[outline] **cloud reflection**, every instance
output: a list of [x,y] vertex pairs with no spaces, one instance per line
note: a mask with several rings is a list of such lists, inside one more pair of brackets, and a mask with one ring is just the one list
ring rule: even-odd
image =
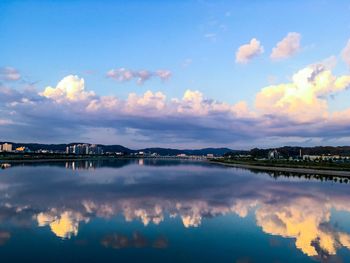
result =
[[42,212],[38,214],[36,218],[37,220],[38,226],[42,227],[48,225],[49,225],[51,230],[56,236],[65,239],[69,239],[72,235],[77,236],[78,232],[79,224],[80,221],[84,221],[87,223],[90,219],[83,217],[81,213],[72,211],[65,211],[59,214],[55,208],[50,211],[45,213]]
[[334,207],[331,202],[321,203],[316,199],[304,197],[294,199],[287,203],[263,204],[256,212],[257,225],[261,226],[264,232],[274,235],[291,238],[295,238],[295,246],[308,256],[317,256],[322,252],[323,255],[335,255],[337,250],[342,247],[350,248],[350,234],[339,231],[330,224],[331,208]]
[[[167,162],[158,164],[154,163],[141,166],[134,162],[104,166],[102,163],[100,169],[75,170],[65,169],[65,164],[50,166],[23,166],[5,170],[4,174],[0,179],[0,184],[7,186],[0,190],[0,221],[20,225],[18,218],[26,218],[29,222],[33,217],[39,227],[48,227],[58,238],[69,239],[78,235],[80,225],[96,218],[112,219],[117,216],[122,216],[126,222],[139,221],[145,226],[162,224],[165,220],[180,220],[185,228],[200,227],[204,219],[233,214],[243,218],[254,216],[257,224],[266,234],[294,239],[296,248],[309,257],[326,257],[335,255],[340,248],[350,249],[350,235],[339,223],[332,220],[332,212],[337,211],[350,212],[350,197],[347,185],[328,182],[309,181],[305,179],[272,178],[263,173],[255,174],[247,170],[209,166],[204,163]],[[131,237],[123,234],[110,234],[100,239],[103,246],[117,249],[127,247],[148,247],[163,248],[167,246],[168,239],[164,237],[150,241],[136,231]]]

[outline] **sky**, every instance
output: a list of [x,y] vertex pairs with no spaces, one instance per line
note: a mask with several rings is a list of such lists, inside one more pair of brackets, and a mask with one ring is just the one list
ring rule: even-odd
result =
[[236,149],[248,149],[254,147],[275,147],[285,145],[350,145],[350,1],[303,0],[199,1],[135,1],[76,1],[12,1],[2,0],[0,4],[0,141],[55,143],[81,142],[124,145],[131,148],[154,147],[198,148],[207,147],[228,147]]

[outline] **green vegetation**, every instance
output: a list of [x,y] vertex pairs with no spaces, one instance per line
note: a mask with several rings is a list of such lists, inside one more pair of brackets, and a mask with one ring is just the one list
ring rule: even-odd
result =
[[269,160],[267,159],[261,160],[253,158],[224,158],[220,159],[215,159],[211,161],[215,162],[233,164],[249,165],[256,166],[274,167],[293,168],[309,169],[324,170],[348,171],[350,171],[350,162],[339,162],[331,160],[326,160],[324,161],[320,160],[316,161],[298,160],[299,161],[294,160],[288,161],[290,160],[283,159]]

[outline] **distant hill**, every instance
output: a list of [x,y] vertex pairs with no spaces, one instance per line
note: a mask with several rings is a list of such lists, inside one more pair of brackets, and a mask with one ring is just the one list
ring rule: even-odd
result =
[[[65,151],[67,146],[69,146],[77,144],[84,144],[80,142],[76,142],[67,144],[48,144],[28,143],[21,143],[7,142],[12,144],[14,149],[15,148],[22,146],[28,147],[31,151],[36,151],[42,149],[53,151]],[[101,147],[102,147],[105,152],[122,152],[129,153],[134,152],[134,151],[120,145],[97,145]],[[0,142],[0,144],[6,143],[4,142]]]
[[350,146],[320,146],[310,147],[290,146],[282,146],[284,147],[272,148],[267,148],[263,149],[255,148],[248,151],[238,151],[231,153],[227,153],[227,155],[244,154],[249,154],[254,157],[261,158],[267,157],[269,151],[276,149],[282,156],[287,158],[290,157],[299,156],[301,150],[301,155],[323,155],[321,154],[328,155],[335,155],[350,156]]
[[140,149],[139,151],[149,152],[156,153],[160,155],[176,155],[180,154],[193,155],[202,155],[213,154],[219,156],[221,156],[228,152],[231,152],[232,150],[228,148],[206,148],[193,150],[189,149],[179,150],[181,149],[161,148],[146,148],[144,149]]
[[[122,152],[127,154],[134,153],[141,151],[146,153],[150,152],[152,153],[156,153],[160,155],[176,155],[180,154],[193,155],[202,155],[213,154],[219,156],[221,156],[228,152],[232,152],[234,150],[227,148],[215,148],[193,149],[188,149],[180,150],[182,149],[162,148],[147,148],[134,150],[128,148],[121,145],[106,145],[96,144],[102,148],[104,152]],[[28,147],[31,151],[36,151],[42,149],[53,151],[65,151],[67,146],[70,146],[76,144],[84,144],[80,142],[76,142],[67,144],[49,144],[27,143],[21,143],[7,142],[13,144],[13,148],[16,148],[22,146]],[[0,142],[1,145],[6,142]]]
[[[320,155],[324,154],[350,156],[350,146],[320,146],[310,147],[290,146],[286,146],[275,148],[266,148],[262,149],[258,148],[254,148],[246,151],[242,150],[234,150],[227,148],[214,148],[192,149],[185,149],[163,148],[158,147],[138,149],[130,149],[121,145],[105,145],[97,144],[102,148],[104,152],[122,152],[127,154],[134,153],[141,151],[147,153],[156,153],[160,155],[170,155],[172,156],[180,154],[193,155],[202,155],[213,154],[217,156],[227,155],[248,154],[260,158],[266,157],[269,151],[275,149],[284,157],[289,157],[298,156],[301,149],[302,155]],[[35,151],[42,149],[53,151],[65,151],[66,147],[76,144],[84,144],[81,142],[75,142],[67,144],[50,144],[28,143],[21,143],[7,142],[13,144],[13,149],[22,146],[28,147],[30,150]],[[1,145],[6,142],[0,142]]]

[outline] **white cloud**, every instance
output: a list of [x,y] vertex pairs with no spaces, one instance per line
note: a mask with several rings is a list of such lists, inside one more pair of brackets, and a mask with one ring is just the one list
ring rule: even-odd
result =
[[350,39],[349,39],[346,45],[342,51],[342,58],[346,63],[349,67],[350,69]]
[[40,95],[54,100],[58,102],[71,101],[80,101],[90,99],[94,97],[95,93],[91,91],[89,92],[85,91],[84,79],[79,77],[75,75],[69,75],[64,78],[58,83],[56,87],[46,87],[44,91]]
[[[76,76],[70,75],[61,80],[55,87],[47,87],[38,95],[35,90],[22,91],[0,86],[0,112],[11,115],[11,122],[1,121],[0,131],[9,134],[10,129],[18,134],[17,123],[24,123],[38,138],[64,136],[81,133],[85,126],[88,130],[96,128],[110,129],[125,136],[137,137],[145,141],[170,142],[170,137],[172,141],[189,141],[197,143],[227,143],[248,141],[253,143],[253,139],[259,141],[262,137],[269,138],[274,141],[284,138],[295,138],[300,142],[304,138],[329,138],[340,139],[348,135],[350,116],[350,108],[333,112],[329,110],[328,101],[333,94],[342,92],[350,86],[350,75],[335,76],[328,64],[319,63],[304,68],[297,72],[289,83],[274,84],[263,88],[256,96],[254,110],[249,109],[247,102],[230,103],[218,101],[208,98],[201,92],[197,90],[186,90],[181,98],[167,98],[163,92],[146,91],[144,94],[130,93],[126,99],[119,98],[113,95],[109,96],[100,96],[91,91],[86,90],[84,80]],[[168,76],[168,72],[161,72],[162,77]],[[40,135],[34,132],[40,130]],[[45,125],[46,129],[39,129]],[[62,126],[66,129],[63,133]],[[253,132],[259,129],[259,133]]]
[[236,62],[239,63],[247,63],[252,59],[257,56],[263,53],[264,52],[264,48],[263,47],[257,39],[253,38],[248,44],[243,44],[245,45],[240,46],[236,53]]
[[122,82],[127,81],[128,81],[134,78],[134,72],[130,70],[123,68],[120,68],[116,69],[112,69],[107,72],[106,76],[110,78],[113,78],[117,80]]
[[153,111],[157,111],[164,110],[164,109],[166,105],[166,96],[161,92],[157,92],[153,93],[152,91],[147,91],[142,95],[144,96],[139,96],[135,93],[133,93],[129,94],[127,101],[126,101],[124,110],[129,113],[134,114],[144,114],[145,112],[146,111],[150,113]]
[[118,69],[113,69],[109,70],[106,74],[107,78],[111,78],[116,80],[120,82],[126,82],[135,79],[139,85],[141,85],[146,81],[154,77],[157,77],[163,81],[168,80],[171,76],[172,74],[170,70],[168,70],[162,69],[154,71],[144,70],[132,70],[124,68],[116,68]]
[[156,74],[160,79],[164,81],[164,80],[168,80],[172,75],[171,71],[169,70],[158,70],[157,69]]
[[273,48],[271,55],[270,54],[271,59],[278,60],[288,58],[294,55],[299,51],[301,47],[300,46],[301,35],[299,33],[293,32],[289,32],[286,37],[276,44],[276,47]]
[[0,68],[0,80],[13,81],[19,80],[21,77],[21,76],[18,70],[12,67],[2,67],[4,68]]

